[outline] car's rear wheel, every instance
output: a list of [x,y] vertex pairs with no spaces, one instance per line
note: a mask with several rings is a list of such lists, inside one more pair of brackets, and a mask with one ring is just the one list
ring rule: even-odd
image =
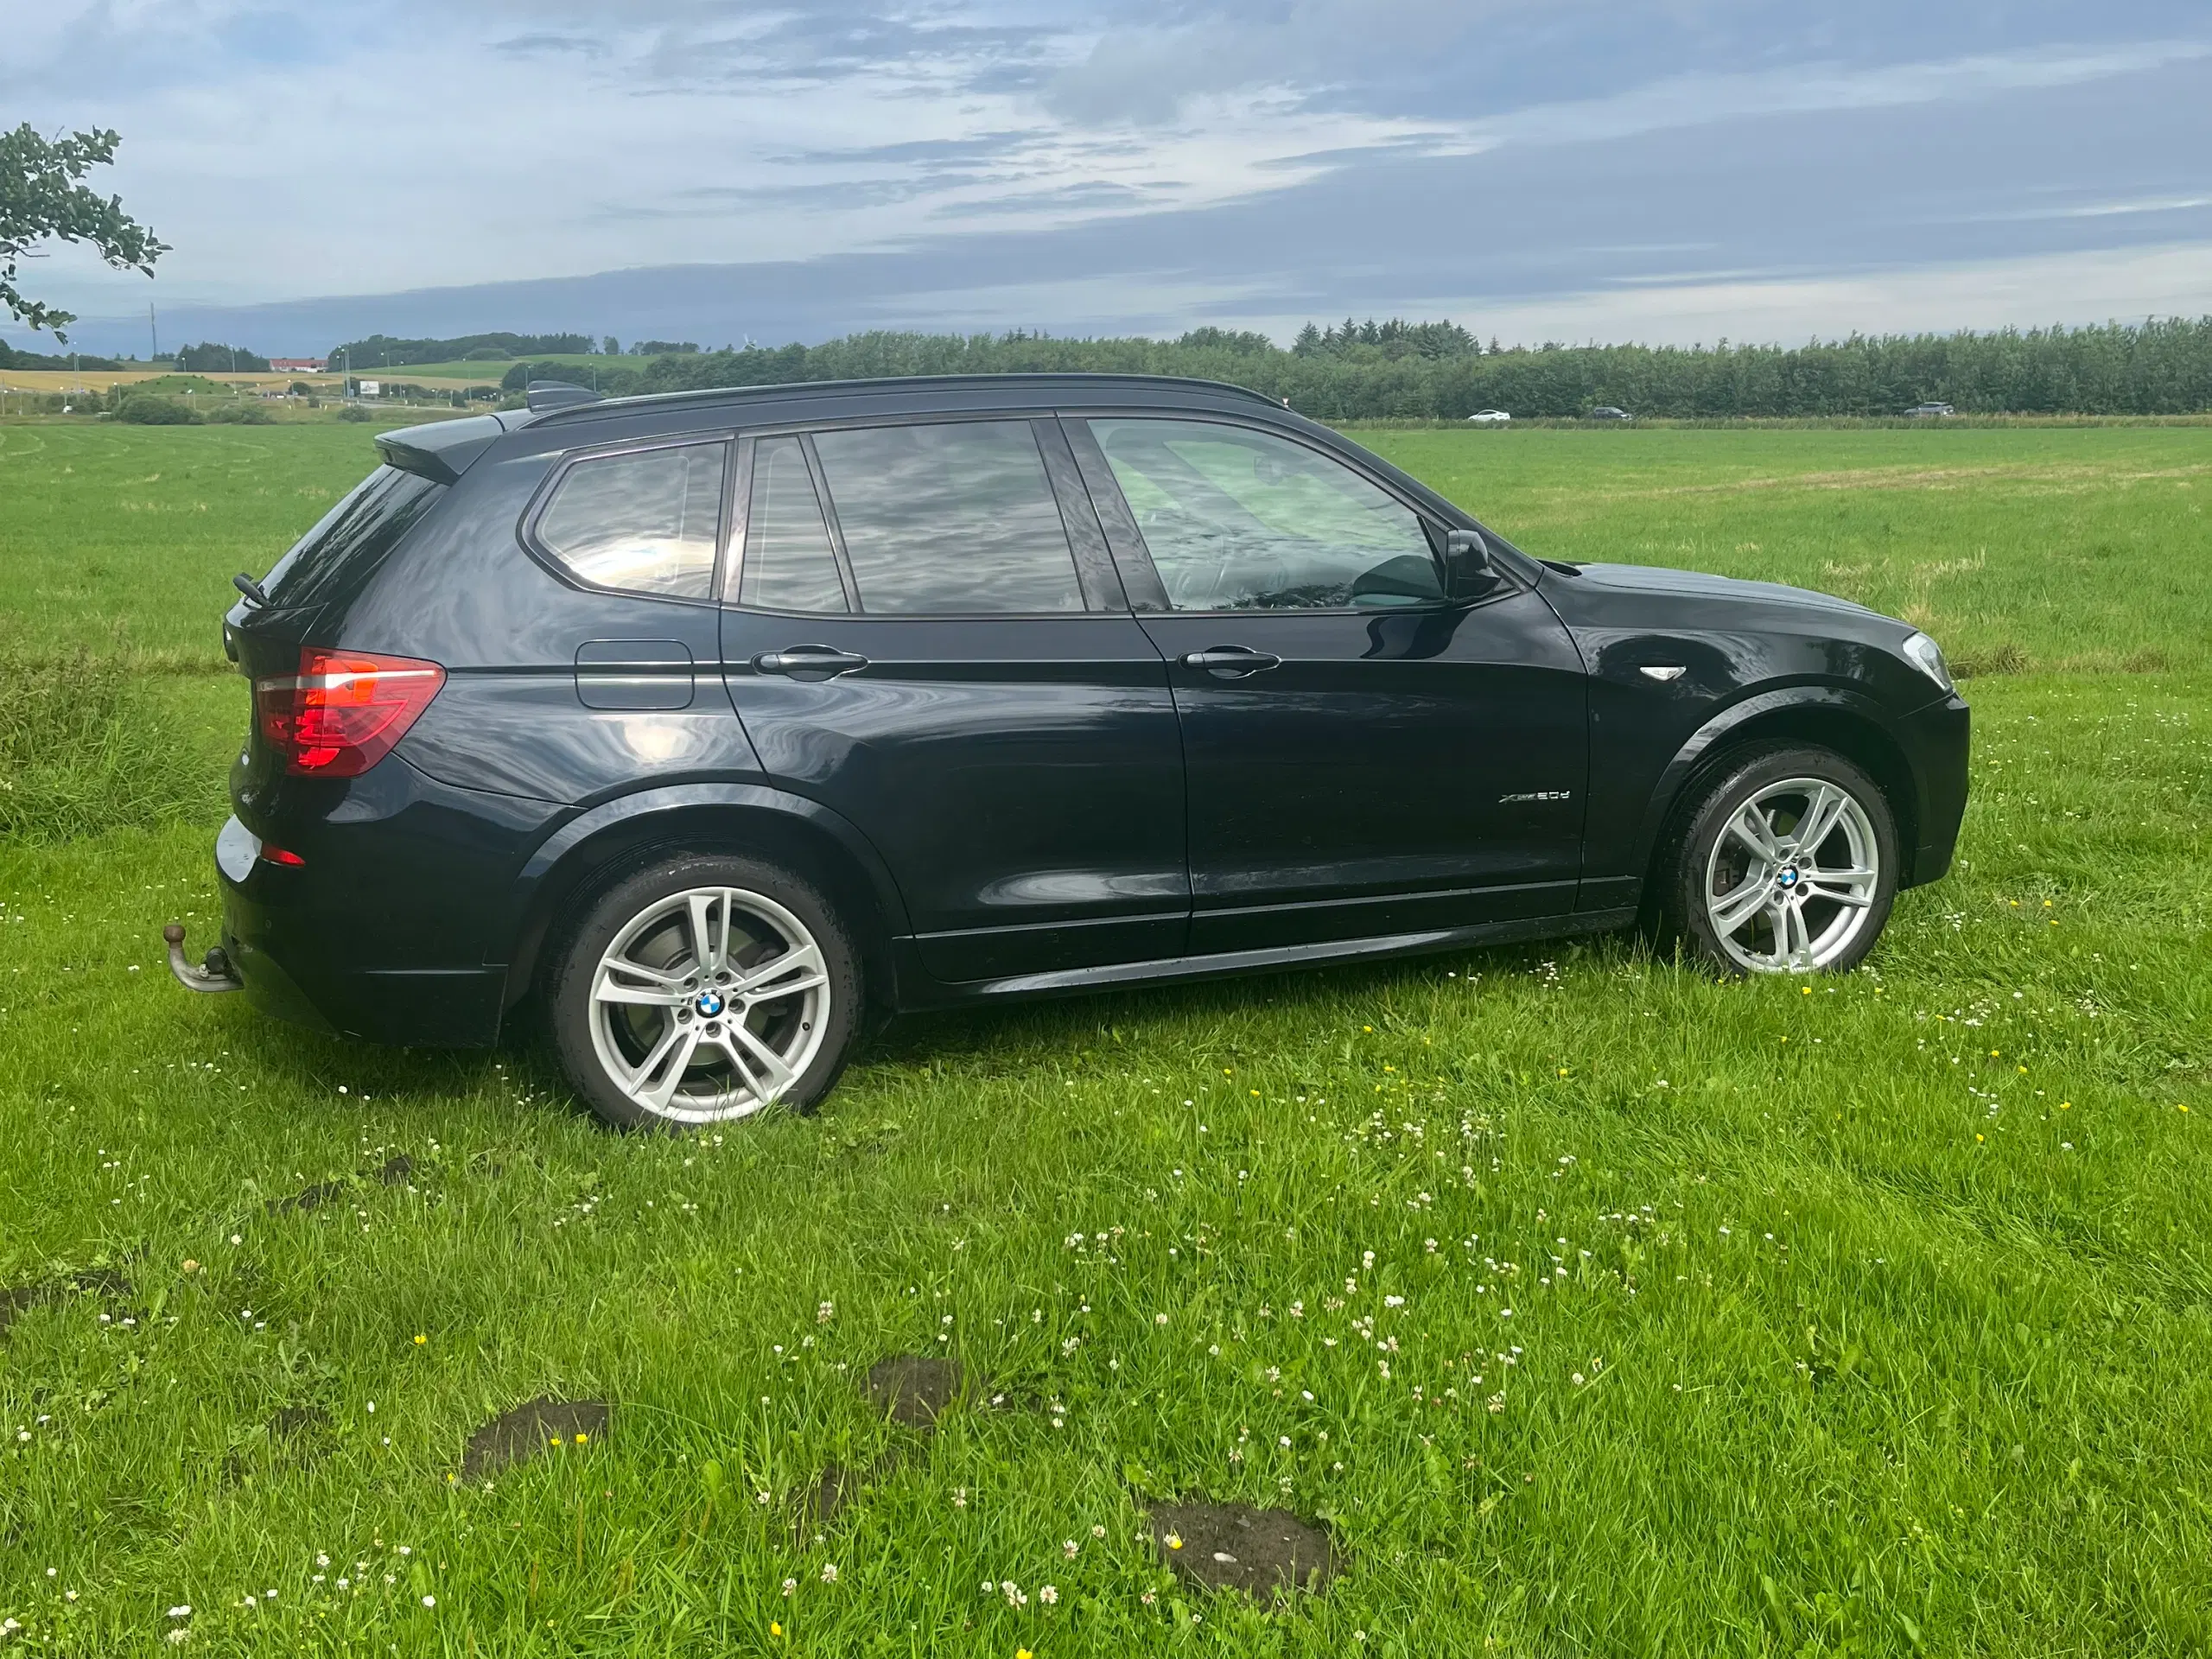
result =
[[570,1081],[597,1115],[615,1125],[682,1130],[748,1116],[774,1104],[809,1110],[836,1080],[857,1027],[862,992],[857,953],[830,903],[804,879],[778,866],[740,857],[690,855],[661,864],[624,880],[596,901],[563,954],[552,988],[551,1020],[556,1045]]
[[1690,807],[1662,897],[1669,928],[1724,971],[1739,974],[1840,971],[1858,965],[1879,938],[1895,899],[1898,862],[1894,818],[1882,790],[1859,766],[1826,748],[1795,746],[1747,752],[1727,761]]

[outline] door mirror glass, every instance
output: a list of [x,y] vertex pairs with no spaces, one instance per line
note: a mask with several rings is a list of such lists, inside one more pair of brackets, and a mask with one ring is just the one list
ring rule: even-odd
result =
[[1185,420],[1100,418],[1088,423],[1126,499],[1174,610],[1198,612],[1397,607],[1440,603],[1446,597],[1438,567],[1419,516],[1347,466],[1285,436],[1231,424]]

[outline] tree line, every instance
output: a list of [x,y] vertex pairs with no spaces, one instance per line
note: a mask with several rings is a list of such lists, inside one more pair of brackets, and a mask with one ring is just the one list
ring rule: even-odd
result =
[[439,363],[474,359],[494,362],[536,354],[594,353],[601,342],[584,334],[528,334],[495,332],[443,339],[397,338],[379,334],[336,345],[324,356],[334,366],[341,363],[352,372],[365,373],[417,364]]
[[[1602,404],[1669,419],[1897,415],[1923,402],[1950,403],[1961,413],[2181,414],[2212,411],[2212,316],[2086,327],[1948,334],[1859,336],[1796,346],[1486,346],[1456,323],[1353,323],[1304,330],[1287,351],[1259,334],[1202,328],[1176,339],[1061,339],[1025,332],[961,336],[872,331],[810,346],[759,346],[656,359],[637,370],[600,370],[601,390],[614,394],[912,374],[1087,371],[1189,375],[1242,384],[1319,419],[1457,418],[1489,408],[1524,418],[1573,418]],[[521,364],[507,380],[573,378],[556,365]]]

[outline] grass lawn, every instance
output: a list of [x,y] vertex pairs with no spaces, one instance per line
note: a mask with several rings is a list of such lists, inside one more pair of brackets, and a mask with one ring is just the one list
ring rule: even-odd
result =
[[[1905,897],[1868,968],[1835,981],[1721,984],[1613,939],[902,1021],[870,1046],[823,1110],[681,1141],[611,1136],[575,1114],[542,1047],[443,1056],[334,1043],[169,982],[156,930],[179,917],[210,935],[219,769],[245,713],[213,639],[232,569],[259,570],[370,463],[365,428],[147,429],[0,426],[0,628],[18,652],[128,635],[169,741],[206,752],[210,791],[194,823],[0,851],[0,1653],[200,1653],[982,1654],[2197,1654],[2212,1645],[2212,899],[2211,432],[2162,429],[1362,434],[1536,553],[1670,563],[1814,584],[1914,616],[1958,654],[2007,671],[1975,678],[1975,791],[1955,874]],[[1149,1505],[1190,1496],[1292,1510],[1328,1529],[1339,1572],[1285,1609],[1192,1589],[1145,1525]],[[467,1452],[480,1427],[537,1397],[608,1403],[607,1421],[489,1474]],[[949,1355],[969,1390],[929,1432],[884,1420],[861,1381],[893,1354]]]

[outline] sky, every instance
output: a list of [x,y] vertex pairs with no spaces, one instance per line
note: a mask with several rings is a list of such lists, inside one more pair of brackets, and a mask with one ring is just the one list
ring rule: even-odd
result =
[[150,282],[65,247],[26,267],[29,291],[79,312],[85,350],[144,350],[150,302],[168,346],[207,337],[276,354],[318,353],[350,336],[508,330],[778,344],[880,327],[1171,334],[1208,323],[1289,337],[1307,319],[1448,316],[1503,342],[1767,340],[2212,314],[2212,13],[2201,0],[1070,0],[1059,3],[523,0],[0,0],[0,126],[118,129],[122,151],[93,181],[173,245]]

